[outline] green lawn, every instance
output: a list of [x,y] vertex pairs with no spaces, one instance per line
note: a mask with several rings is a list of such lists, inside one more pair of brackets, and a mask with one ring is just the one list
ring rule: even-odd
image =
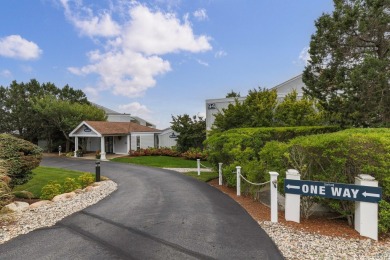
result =
[[204,182],[207,182],[214,179],[218,178],[218,173],[216,172],[201,172],[199,176],[197,172],[185,172],[183,174],[197,179]]
[[32,193],[34,198],[39,198],[41,194],[42,187],[46,185],[50,181],[55,181],[63,185],[64,180],[68,177],[77,179],[83,172],[76,171],[56,168],[40,166],[33,170],[33,178],[26,183],[25,184],[14,187],[13,191],[28,191]]
[[[184,158],[179,157],[161,156],[141,156],[139,157],[120,157],[110,160],[116,162],[129,163],[147,166],[157,167],[164,168],[192,168],[197,169],[197,161],[193,160],[188,160]],[[218,178],[218,172],[201,172],[200,176],[197,175],[196,169],[194,172],[187,172],[183,174],[197,179],[204,182],[207,182],[213,179]],[[201,161],[201,164],[211,169],[211,164],[206,161]]]
[[[141,156],[137,157],[120,157],[110,160],[116,162],[137,164],[147,166],[157,167],[164,168],[197,168],[197,160],[188,160],[184,158],[179,157],[161,156]],[[210,163],[206,161],[201,161],[201,163],[207,167],[211,167]]]

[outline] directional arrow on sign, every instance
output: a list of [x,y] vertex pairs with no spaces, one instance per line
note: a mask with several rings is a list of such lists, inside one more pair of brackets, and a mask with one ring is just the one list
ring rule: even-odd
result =
[[379,199],[380,195],[381,194],[369,193],[365,191],[365,192],[362,193],[363,196],[368,197],[366,196],[371,197],[378,197]]
[[288,184],[286,187],[289,189],[300,189],[300,186],[296,186]]

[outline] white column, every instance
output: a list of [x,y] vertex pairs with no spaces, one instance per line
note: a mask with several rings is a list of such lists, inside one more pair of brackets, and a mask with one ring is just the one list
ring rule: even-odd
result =
[[127,153],[130,154],[130,148],[131,150],[130,141],[130,135],[127,135]]
[[74,157],[77,157],[78,143],[78,137],[75,137],[75,144]]
[[108,160],[106,159],[105,144],[105,139],[103,135],[101,138],[101,160]]
[[277,176],[280,175],[276,172],[269,172],[270,176],[270,187],[271,205],[271,222],[278,222],[278,205],[277,198],[278,194],[277,187]]
[[221,187],[222,183],[222,164],[224,163],[218,163],[219,167],[219,184]]
[[[354,220],[355,228],[360,234],[360,235],[368,237],[375,240],[378,240],[378,203],[365,202],[359,201],[355,201],[355,218]],[[376,181],[374,177],[366,174],[361,174],[357,176],[359,177],[355,177],[355,184],[358,185],[378,187],[378,181]]]
[[197,159],[197,168],[198,176],[200,176],[200,159]]
[[[285,219],[288,221],[293,221],[299,223],[300,223],[300,199],[301,195],[295,194],[285,193]],[[292,169],[288,169],[286,173],[286,179],[300,180],[300,173],[296,170]]]
[[237,179],[236,184],[237,192],[237,196],[240,196],[241,194],[241,168],[242,167],[238,166],[236,168],[236,173]]

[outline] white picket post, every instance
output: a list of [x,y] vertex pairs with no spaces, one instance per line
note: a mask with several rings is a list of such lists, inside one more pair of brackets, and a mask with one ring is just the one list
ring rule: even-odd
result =
[[277,194],[278,196],[277,187],[277,176],[280,175],[276,172],[269,172],[270,176],[270,183],[271,209],[271,222],[278,222],[278,209]]
[[[300,199],[301,195],[295,194],[285,193],[285,219],[288,221],[293,221],[299,223],[300,223]],[[297,170],[293,169],[288,169],[286,173],[286,179],[299,180],[300,180],[300,174]]]
[[[355,228],[360,234],[360,235],[368,237],[375,240],[378,240],[378,203],[374,203],[359,201],[355,201],[355,215],[354,224]],[[374,177],[366,174],[359,174],[358,177],[355,177],[355,184],[358,185],[378,187],[378,181],[376,181]]]
[[197,159],[197,168],[198,176],[200,176],[200,159]]
[[222,183],[222,164],[224,163],[218,163],[219,167],[219,184],[221,187]]
[[242,167],[238,166],[236,168],[237,180],[236,184],[237,190],[237,196],[240,196],[241,194],[241,168]]

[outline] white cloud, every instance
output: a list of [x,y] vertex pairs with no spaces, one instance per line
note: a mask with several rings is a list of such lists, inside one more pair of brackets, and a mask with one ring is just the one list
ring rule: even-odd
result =
[[42,51],[38,46],[38,45],[31,41],[26,40],[19,35],[11,35],[6,37],[0,38],[0,56],[3,56],[11,58],[16,58],[26,60],[37,59],[41,55]]
[[219,51],[217,51],[214,56],[216,57],[214,58],[221,58],[227,56],[227,53],[225,51],[221,50]]
[[[90,51],[87,55],[89,59],[89,64],[81,67],[71,67],[67,69],[71,72],[77,75],[99,74],[98,90],[111,90],[114,94],[135,97],[143,95],[147,89],[156,85],[156,76],[165,74],[171,70],[170,62],[159,56],[160,55],[185,51],[194,53],[207,51],[212,49],[207,36],[203,35],[198,36],[194,35],[191,25],[186,19],[182,23],[173,13],[164,13],[161,11],[152,11],[146,7],[135,2],[127,6],[129,15],[128,21],[116,27],[120,32],[115,34],[115,38],[109,37],[114,35],[107,35],[107,40],[104,45],[104,50],[96,50]],[[84,11],[79,13],[87,13],[90,20],[96,20],[92,13],[92,10],[81,6],[77,6],[76,14],[78,9]],[[61,0],[65,9],[65,13],[71,13],[73,9],[68,4],[68,0]],[[78,27],[77,23],[73,23],[82,33],[87,34],[85,28]],[[82,16],[77,18],[83,20]],[[92,36],[94,34],[90,33],[88,35]]]
[[99,75],[100,79],[100,89],[112,89],[113,93],[119,95],[124,95],[130,97],[137,97],[144,94],[147,89],[154,86],[156,82],[154,78],[156,76],[170,71],[170,64],[157,56],[152,56],[146,57],[139,53],[128,51],[113,51],[105,53],[94,52],[89,55],[89,58],[92,64],[79,68],[69,68],[69,71],[77,75],[85,75],[95,73]]
[[83,92],[87,95],[88,99],[89,100],[93,102],[97,102],[99,98],[99,91],[95,88],[91,87],[87,87],[83,89]]
[[306,67],[309,63],[310,59],[310,55],[308,51],[309,51],[309,47],[304,47],[300,53],[298,58],[300,62],[304,64]]
[[207,67],[210,65],[206,62],[198,59],[197,58],[197,62],[201,65]]
[[12,76],[12,75],[11,71],[10,71],[6,69],[4,71],[3,69],[0,73],[1,76],[5,78],[11,78]]
[[61,0],[61,3],[65,10],[65,14],[68,20],[71,21],[76,28],[79,29],[81,34],[93,37],[93,36],[110,37],[116,36],[120,34],[120,27],[112,18],[108,11],[103,12],[97,15],[93,15],[93,10],[87,7],[81,6],[82,2],[80,1],[75,2],[76,6],[72,8],[70,4],[73,2],[66,0]]
[[197,10],[193,13],[194,17],[198,19],[199,21],[203,21],[207,19],[208,18],[207,13],[205,9],[199,9]]
[[148,109],[145,105],[140,104],[139,102],[132,102],[132,103],[121,105],[118,106],[118,111],[124,113],[128,113],[134,116],[137,116],[147,120],[150,120],[151,118],[152,111]]
[[131,21],[124,30],[124,34],[123,39],[125,48],[126,48],[149,55],[154,54],[160,55],[182,51],[197,52],[204,52],[212,49],[212,48],[209,42],[210,38],[204,35],[198,36],[194,35],[191,25],[188,21],[181,22],[175,15],[171,13],[153,12],[145,6],[139,5],[130,10]]

